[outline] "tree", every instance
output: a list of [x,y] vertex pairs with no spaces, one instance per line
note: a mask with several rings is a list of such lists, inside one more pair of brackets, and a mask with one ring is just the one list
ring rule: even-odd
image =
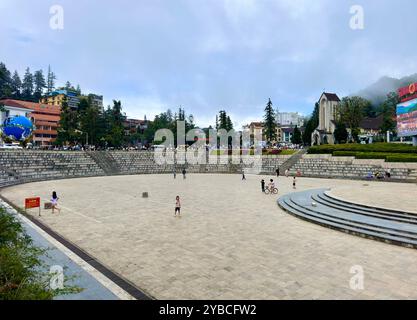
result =
[[312,143],[311,138],[312,134],[319,124],[319,103],[316,103],[313,112],[311,116],[306,122],[305,129],[303,133],[303,140],[304,144],[309,145]]
[[346,128],[346,125],[341,121],[337,121],[336,126],[334,133],[334,136],[336,143],[346,143],[348,139],[348,132]]
[[264,125],[265,134],[267,141],[267,142],[272,143],[270,142],[276,141],[277,137],[276,127],[277,129],[276,120],[276,115],[270,98],[265,108]]
[[85,97],[81,99],[80,104],[82,103],[86,106],[82,111],[78,109],[80,120],[80,128],[82,132],[85,136],[87,142],[87,134],[88,136],[88,145],[94,145],[98,144],[101,137],[104,132],[103,122],[100,119],[101,115],[98,107],[93,105],[89,99]]
[[30,72],[30,70],[31,69],[27,68],[23,79],[22,88],[22,98],[26,100],[32,101],[33,100],[34,84],[34,80],[33,76]]
[[17,99],[21,98],[22,82],[19,75],[17,71],[15,71],[12,77],[11,82],[11,87],[12,97],[16,99]]
[[4,63],[0,63],[0,98],[6,98],[12,96],[12,83],[11,74]]
[[381,106],[383,118],[383,122],[381,126],[380,130],[385,133],[389,131],[393,132],[395,131],[397,126],[396,119],[396,108],[400,101],[398,94],[394,92],[387,94],[387,99],[383,102]]
[[105,140],[111,145],[109,146],[118,147],[122,146],[124,139],[124,128],[123,123],[126,117],[122,113],[122,106],[120,101],[113,100],[113,107],[108,109],[105,114],[107,121],[107,130]]
[[60,119],[58,127],[58,133],[57,137],[56,144],[63,145],[68,143],[73,144],[77,142],[80,137],[78,127],[79,127],[78,120],[78,115],[76,110],[72,110],[68,105],[65,97],[62,104],[61,113]]
[[43,92],[46,87],[46,83],[45,79],[43,75],[43,71],[41,70],[37,70],[39,71],[35,71],[33,78],[34,78],[34,88],[33,99],[37,102],[39,101],[43,94]]
[[82,92],[79,84],[78,83],[76,90],[77,95],[80,96],[81,96]]
[[367,100],[357,96],[352,97],[347,97],[343,98],[340,105],[339,114],[339,120],[343,122],[350,130],[353,140],[357,140],[357,138],[359,131],[359,127],[362,120],[364,116],[364,111],[370,102]]
[[56,77],[54,73],[51,71],[51,67],[49,65],[48,67],[47,84],[47,92],[48,94],[52,92],[54,90],[55,86]]
[[294,144],[301,144],[302,142],[302,137],[301,132],[298,127],[299,126],[295,126],[293,134],[291,141]]

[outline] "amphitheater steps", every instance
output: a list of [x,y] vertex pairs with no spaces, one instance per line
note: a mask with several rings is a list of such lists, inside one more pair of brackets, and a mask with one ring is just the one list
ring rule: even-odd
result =
[[363,237],[408,247],[417,248],[417,215],[412,213],[360,205],[334,198],[327,194],[325,189],[320,189],[288,194],[278,199],[278,205],[287,212],[295,216],[303,219],[326,227]]

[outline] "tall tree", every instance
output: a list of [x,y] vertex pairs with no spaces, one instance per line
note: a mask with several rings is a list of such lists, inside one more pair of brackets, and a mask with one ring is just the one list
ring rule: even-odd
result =
[[34,84],[34,79],[32,74],[31,73],[29,68],[27,68],[23,79],[22,88],[22,98],[26,100],[32,101],[33,100]]
[[48,67],[47,84],[47,92],[48,94],[52,92],[54,90],[55,86],[56,77],[54,73],[51,70],[50,64]]
[[294,144],[302,144],[303,140],[302,142],[302,135],[300,130],[297,125],[296,125],[294,129],[293,135],[291,141]]
[[339,111],[340,117],[340,121],[346,124],[347,128],[349,128],[352,136],[352,139],[356,141],[358,139],[359,129],[360,124],[364,116],[365,109],[369,102],[368,100],[362,98],[357,96],[347,97],[343,98],[340,107]]
[[271,99],[269,99],[265,109],[264,124],[265,136],[267,140],[267,142],[271,143],[277,139],[277,133],[276,131],[277,127],[276,120],[276,116]]
[[311,138],[312,134],[319,124],[319,104],[318,101],[315,105],[315,107],[311,116],[306,122],[305,129],[303,133],[303,140],[304,144],[309,145],[312,143]]
[[387,99],[383,102],[381,106],[383,118],[383,122],[381,126],[381,131],[385,133],[388,131],[394,132],[395,131],[397,126],[396,117],[396,108],[400,101],[398,94],[394,92],[387,94]]
[[12,97],[16,99],[20,99],[21,98],[22,82],[19,75],[17,71],[15,71],[12,77],[11,83]]
[[11,74],[4,63],[0,63],[0,98],[12,97],[12,83]]
[[80,100],[86,102],[82,103],[86,106],[82,111],[79,109],[80,117],[80,127],[82,132],[85,136],[87,142],[87,136],[88,138],[88,144],[92,145],[96,145],[99,143],[100,135],[104,128],[99,127],[103,124],[100,120],[100,111],[98,107],[93,105],[89,99],[84,97]]
[[110,143],[111,146],[115,147],[119,147],[123,144],[124,140],[124,128],[123,124],[125,117],[122,111],[122,106],[120,101],[113,100],[113,107],[107,111],[106,115],[107,117],[108,129],[106,137],[106,141]]
[[36,102],[40,102],[39,101],[43,94],[44,90],[46,87],[46,83],[45,79],[43,75],[43,71],[41,70],[37,70],[39,71],[35,71],[33,78],[34,78],[34,90],[33,97]]
[[64,98],[62,105],[60,119],[58,127],[58,134],[56,144],[60,145],[64,145],[68,143],[73,144],[79,140],[80,136],[78,130],[79,125],[78,120],[78,115],[76,110],[72,110],[68,105],[66,98]]

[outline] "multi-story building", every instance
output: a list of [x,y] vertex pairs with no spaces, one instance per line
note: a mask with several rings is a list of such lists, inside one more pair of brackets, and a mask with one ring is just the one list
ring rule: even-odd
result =
[[100,110],[103,111],[104,109],[103,101],[103,97],[102,95],[90,94],[87,97],[91,103],[92,106],[96,107]]
[[62,90],[56,90],[50,93],[45,97],[41,98],[40,103],[49,105],[58,106],[62,107],[65,98],[70,108],[74,109],[78,108],[78,104],[80,100],[78,95],[77,92],[65,89],[60,89]]
[[277,123],[282,126],[295,126],[302,127],[304,124],[304,120],[302,115],[297,112],[277,112]]
[[148,121],[144,120],[134,119],[130,118],[126,118],[123,124],[124,126],[126,136],[127,135],[133,134],[138,132],[141,133],[142,133],[147,129],[148,125]]
[[[60,119],[60,113],[61,111],[59,106],[49,105],[38,103],[10,99],[6,99],[0,101],[5,107],[6,113],[0,117],[5,117],[19,115],[24,116],[30,119],[34,125],[34,129],[32,137],[32,144],[39,146],[47,146],[52,144],[57,139],[57,130]],[[3,118],[1,118],[3,122]]]

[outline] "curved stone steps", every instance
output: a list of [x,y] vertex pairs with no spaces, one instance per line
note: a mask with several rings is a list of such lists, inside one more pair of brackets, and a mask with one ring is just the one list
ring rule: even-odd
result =
[[[347,208],[342,204],[339,206],[333,201],[326,202],[325,193],[327,189],[318,189],[284,195],[278,199],[278,205],[291,214],[308,221],[334,229],[359,236],[391,243],[408,247],[417,248],[417,226],[412,219],[408,220],[390,215],[399,213],[394,210],[375,208],[378,213],[373,214],[369,212],[369,208],[366,206],[362,207],[367,210],[361,211],[361,205],[351,204],[355,206],[354,211],[351,207]],[[411,213],[403,213],[410,217],[414,215]],[[317,199],[321,200],[318,203]]]
[[378,210],[373,211],[372,209],[360,208],[360,206],[355,206],[345,205],[344,203],[335,201],[331,197],[325,198],[326,194],[320,194],[316,195],[313,195],[312,198],[315,202],[337,209],[343,208],[347,212],[355,213],[366,216],[395,221],[408,223],[417,225],[417,216],[414,217],[410,215],[404,215],[389,213],[382,212]]

